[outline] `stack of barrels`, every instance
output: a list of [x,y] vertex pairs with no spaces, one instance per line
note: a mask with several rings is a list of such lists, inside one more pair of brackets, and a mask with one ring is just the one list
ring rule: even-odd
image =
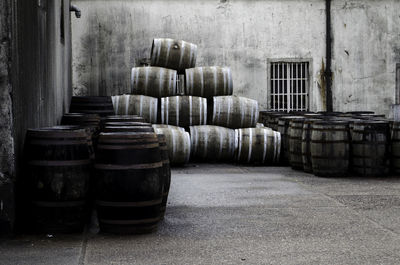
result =
[[393,173],[398,173],[400,152],[399,143],[400,136],[399,132],[400,123],[387,120],[384,115],[377,115],[369,111],[360,111],[343,113],[337,112],[299,113],[290,113],[261,111],[260,119],[266,127],[277,128],[282,137],[282,155],[281,164],[289,165],[294,169],[300,170],[320,176],[327,177],[340,177],[352,174],[366,177],[377,176],[384,176],[390,173],[391,168]]
[[169,152],[171,164],[180,165],[187,163],[190,159],[205,161],[232,161],[235,157],[238,162],[251,163],[275,163],[279,160],[280,146],[280,137],[279,133],[268,128],[256,128],[259,113],[257,101],[243,97],[233,96],[233,81],[230,67],[219,66],[195,67],[197,52],[197,45],[182,40],[164,39],[154,39],[152,44],[150,66],[132,68],[131,75],[131,95],[121,95],[113,97],[114,109],[118,115],[137,114],[145,117],[147,121],[155,125],[155,130],[165,135]]
[[28,168],[25,180],[29,197],[30,213],[35,225],[35,230],[48,233],[61,232],[77,232],[82,231],[89,218],[92,204],[95,206],[101,231],[117,233],[147,233],[155,230],[165,214],[171,179],[171,175],[166,137],[163,133],[156,133],[151,124],[146,122],[143,117],[132,115],[121,115],[99,116],[106,112],[97,107],[92,109],[81,107],[86,113],[68,113],[63,115],[60,126],[27,130],[26,153]]

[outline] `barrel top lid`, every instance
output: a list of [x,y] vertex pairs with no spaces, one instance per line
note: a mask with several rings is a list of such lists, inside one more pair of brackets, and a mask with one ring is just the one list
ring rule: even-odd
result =
[[381,124],[386,125],[384,124],[389,124],[389,121],[379,120],[357,120],[353,122],[355,123],[354,124]]
[[93,113],[66,113],[62,116],[69,117],[76,117],[93,118],[100,119],[100,115]]
[[313,123],[317,121],[322,121],[322,119],[314,118],[305,118],[304,121],[304,123]]
[[356,114],[354,115],[363,114],[374,114],[374,112],[372,111],[349,111],[351,112],[347,112],[345,113],[352,114]]
[[349,121],[337,120],[323,120],[319,121],[316,121],[312,124],[319,125],[348,125],[349,123]]
[[118,138],[124,137],[129,138],[137,138],[150,137],[152,138],[157,137],[155,133],[153,132],[102,132],[101,134],[100,132],[100,137],[115,138],[113,137]]
[[72,99],[79,99],[92,100],[96,100],[96,99],[98,100],[111,99],[111,96],[72,96]]
[[283,121],[289,120],[300,119],[304,119],[304,117],[302,116],[282,116],[284,117],[280,117],[279,120],[285,120]]
[[125,119],[138,118],[142,118],[141,116],[137,115],[110,115],[105,117],[107,118],[105,119]]
[[146,127],[144,126],[151,127],[152,125],[151,123],[139,122],[110,122],[106,121],[105,126],[118,126],[135,127],[139,126]]
[[81,126],[75,125],[61,125],[59,126],[45,127],[34,129],[28,129],[28,131],[37,132],[61,132],[70,131],[85,131]]

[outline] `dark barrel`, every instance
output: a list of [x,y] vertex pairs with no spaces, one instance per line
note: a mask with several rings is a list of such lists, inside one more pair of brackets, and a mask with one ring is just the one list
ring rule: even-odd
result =
[[396,174],[400,174],[400,122],[398,121],[394,121],[390,124],[392,124],[391,129],[391,168],[393,173]]
[[29,188],[29,195],[31,202],[31,215],[37,231],[49,233],[58,232],[82,232],[87,218],[87,200],[91,168],[90,152],[88,147],[87,136],[87,132],[83,129],[77,129],[73,126],[59,126],[39,129],[31,129],[27,131],[25,154],[28,169],[26,175],[26,184]]
[[293,169],[296,169],[303,170],[302,148],[302,137],[304,118],[300,118],[298,119],[294,119],[289,122],[289,158],[290,164]]
[[302,152],[302,156],[303,168],[304,172],[311,173],[312,173],[312,169],[311,148],[311,131],[312,123],[316,121],[320,121],[321,119],[306,118],[303,123],[302,140],[301,148]]
[[166,38],[157,38],[153,40],[151,51],[151,66],[157,66],[177,70],[179,74],[184,74],[186,69],[195,67],[197,55],[197,45],[185,41]]
[[289,125],[291,120],[298,119],[304,119],[304,117],[300,116],[280,116],[278,120],[278,131],[280,132],[281,136],[282,145],[281,152],[281,160],[282,164],[289,164],[290,155],[289,138],[289,129],[290,129]]
[[72,113],[88,113],[97,114],[103,117],[103,116],[114,115],[114,110],[111,98],[110,96],[73,96],[71,99],[70,109],[69,112]]
[[317,121],[312,124],[311,145],[311,153],[313,172],[315,175],[325,177],[342,177],[348,175],[349,163],[349,133],[348,122],[330,120],[328,121]]
[[186,69],[185,74],[185,94],[190,95],[202,97],[210,99],[215,96],[232,95],[233,91],[233,84],[231,71],[229,67],[211,66],[209,67],[198,67],[194,68]]
[[352,170],[355,174],[368,177],[383,176],[387,175],[389,171],[389,144],[388,140],[389,134],[389,123],[384,121],[356,121],[353,128],[351,144]]
[[171,174],[169,158],[168,153],[168,148],[166,140],[166,137],[162,134],[157,134],[158,139],[161,153],[162,165],[163,163],[162,169],[162,173],[161,171],[163,182],[162,202],[161,211],[161,219],[163,219],[165,214],[169,192],[171,180]]
[[274,130],[274,131],[278,131],[278,125],[279,119],[280,117],[289,116],[293,116],[291,115],[290,115],[286,112],[275,112],[277,113],[273,113],[269,114],[268,121],[268,127]]
[[158,98],[163,97],[176,95],[178,94],[177,87],[177,71],[160,67],[133,67],[131,73],[131,86],[133,94],[144,95]]
[[96,156],[95,170],[96,184],[95,188],[96,198],[95,202],[99,218],[100,230],[104,232],[121,233],[147,233],[155,230],[160,219],[160,215],[162,200],[163,181],[161,172],[162,168],[162,162],[158,139],[156,133],[145,132],[133,133],[131,132],[119,133],[101,133],[99,137],[98,150]]
[[68,125],[79,126],[85,128],[88,134],[88,143],[92,158],[94,158],[98,135],[100,133],[101,123],[101,119],[98,114],[80,113],[67,113],[62,116],[61,123],[63,125]]

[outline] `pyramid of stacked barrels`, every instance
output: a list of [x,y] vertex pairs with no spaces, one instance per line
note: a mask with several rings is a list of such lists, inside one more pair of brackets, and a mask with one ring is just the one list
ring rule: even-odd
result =
[[191,160],[212,162],[227,161],[262,164],[275,164],[279,162],[281,141],[280,133],[268,128],[256,128],[259,113],[257,101],[242,97],[232,96],[233,86],[231,71],[228,67],[195,67],[198,46],[187,42],[168,39],[154,39],[151,52],[151,66],[134,67],[131,72],[132,94],[109,96],[72,96],[69,113],[63,115],[60,126],[28,130],[25,150],[27,165],[23,182],[26,210],[34,230],[47,233],[60,232],[80,232],[95,215],[101,231],[115,233],[145,233],[154,231],[165,214],[171,178],[170,165],[182,165]]
[[279,131],[282,138],[282,151],[281,164],[289,165],[294,169],[310,173],[323,177],[343,177],[351,175],[356,175],[364,177],[381,177],[390,174],[400,174],[400,122],[389,120],[383,115],[376,114],[370,111],[357,111],[344,113],[338,112],[321,112],[315,113],[297,112],[289,113],[283,112],[261,111],[259,120],[266,126]]

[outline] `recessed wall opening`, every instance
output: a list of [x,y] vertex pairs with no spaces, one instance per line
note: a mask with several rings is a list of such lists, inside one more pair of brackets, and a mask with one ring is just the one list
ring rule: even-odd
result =
[[270,101],[270,109],[274,111],[309,111],[309,62],[307,61],[294,62],[288,61],[280,61],[278,62],[271,62],[269,67]]

